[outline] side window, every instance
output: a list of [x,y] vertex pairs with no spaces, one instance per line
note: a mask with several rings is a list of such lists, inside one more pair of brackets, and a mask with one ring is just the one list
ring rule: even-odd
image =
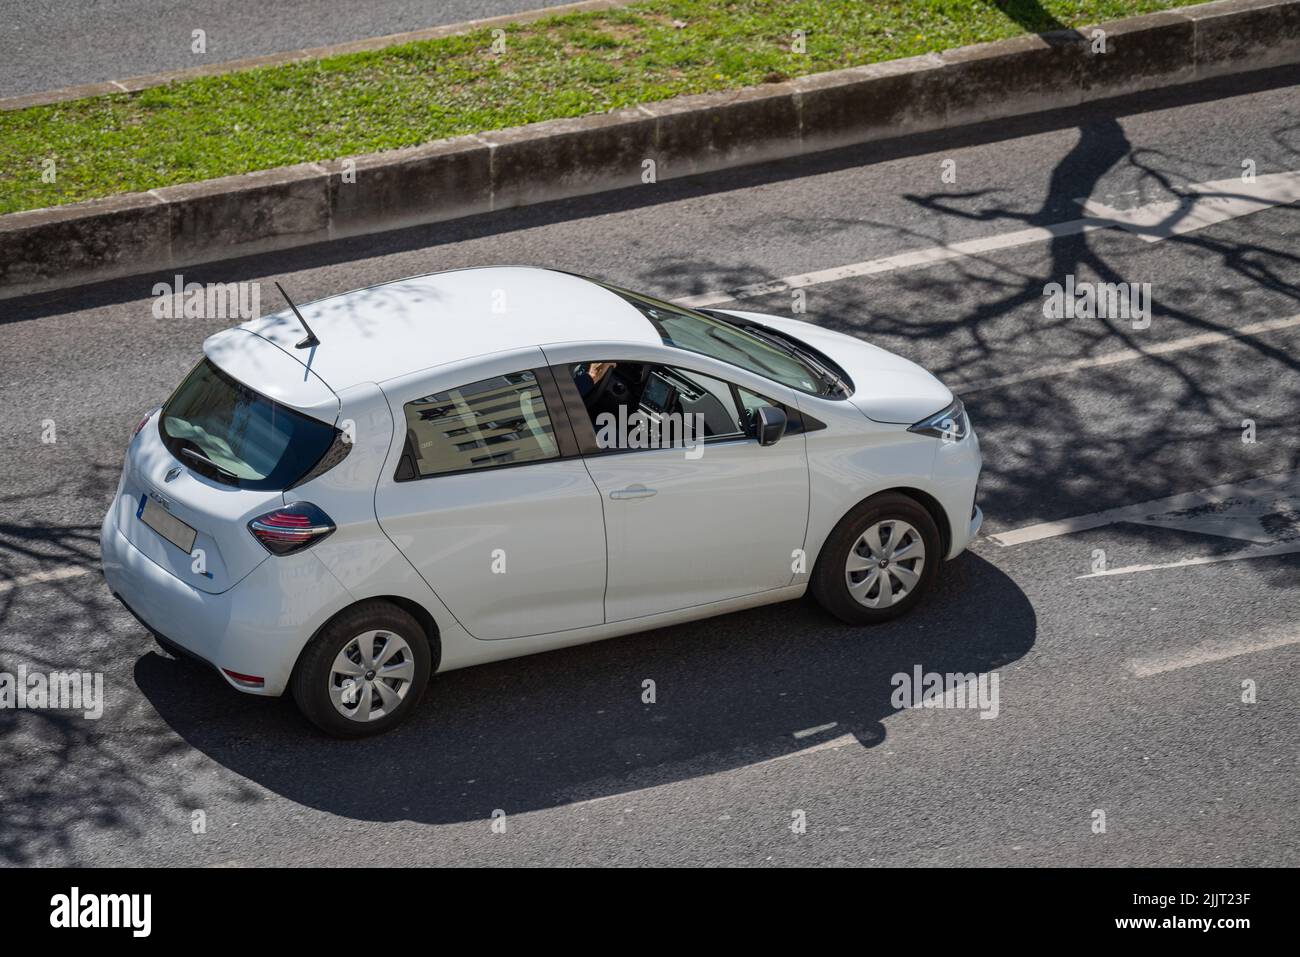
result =
[[662,373],[678,381],[681,410],[684,414],[700,416],[696,421],[703,423],[705,438],[738,437],[744,433],[744,423],[731,385],[721,380],[697,372],[663,368]]
[[462,387],[416,399],[405,404],[406,444],[396,479],[401,480],[557,458],[558,452],[551,421],[538,380],[532,370],[489,378]]
[[752,409],[771,402],[713,376],[677,367],[622,361],[595,360],[572,365],[567,368],[594,432],[597,450],[674,447],[701,441],[737,439],[749,434]]

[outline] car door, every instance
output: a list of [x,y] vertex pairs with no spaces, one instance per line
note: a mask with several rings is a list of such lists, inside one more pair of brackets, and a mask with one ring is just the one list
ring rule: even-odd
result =
[[577,450],[573,434],[539,349],[526,356],[493,360],[476,366],[409,377],[383,384],[399,430],[394,451],[377,488],[375,503],[379,524],[471,635],[490,641],[563,631],[602,623],[606,562],[601,498]]
[[[681,353],[670,353],[672,364],[662,362],[663,351],[589,351],[584,360],[660,369],[667,384],[648,378],[645,388],[661,399],[666,389],[678,389],[679,406],[699,415],[707,433],[696,447],[609,447],[581,396],[585,362],[552,365],[558,386],[566,395],[572,421],[590,473],[602,497],[609,554],[604,614],[610,623],[764,592],[790,584],[806,531],[809,489],[804,437],[797,431],[766,447],[745,430],[745,410],[766,403],[788,408],[796,424],[800,420],[791,393],[773,382],[753,389],[756,378],[732,369],[748,386],[722,378],[730,368],[702,357],[679,358]],[[574,347],[545,347],[549,359],[561,354],[577,358]]]

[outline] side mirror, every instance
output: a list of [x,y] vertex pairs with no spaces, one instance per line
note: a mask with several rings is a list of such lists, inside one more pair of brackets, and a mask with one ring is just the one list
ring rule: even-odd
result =
[[768,446],[774,444],[784,435],[787,425],[787,417],[783,410],[773,406],[762,406],[755,412],[755,434],[761,446]]

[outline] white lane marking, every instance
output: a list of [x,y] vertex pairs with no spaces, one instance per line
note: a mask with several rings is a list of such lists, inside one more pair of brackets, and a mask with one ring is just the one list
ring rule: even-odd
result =
[[1087,216],[1081,219],[904,252],[895,255],[777,279],[732,289],[677,298],[672,301],[689,307],[700,308],[852,278],[932,265],[950,260],[1113,227],[1120,227],[1151,243],[1279,205],[1285,205],[1300,201],[1300,170],[1257,176],[1253,183],[1244,183],[1238,178],[1186,185],[1180,198],[1149,203],[1127,210],[1120,210],[1090,199],[1079,200]]
[[1080,219],[1045,227],[1036,227],[949,244],[914,250],[890,256],[749,285],[731,290],[678,298],[673,302],[692,308],[699,308],[852,278],[930,265],[954,259],[1110,227],[1111,222]]
[[1294,316],[1260,321],[1234,329],[1204,333],[1154,344],[1140,349],[1122,349],[1093,358],[1081,359],[970,383],[955,383],[951,386],[954,391],[962,394],[1118,364],[1256,336],[1271,332],[1300,326],[1300,313]]
[[29,585],[62,580],[80,576],[89,573],[92,569],[81,566],[66,566],[45,571],[33,573],[6,581],[0,581],[0,594],[13,589]]
[[[1163,527],[1180,527],[1209,534],[1224,534],[1225,529],[1217,527],[1216,516],[1192,517],[1181,522],[1170,521],[1169,513],[1233,499],[1249,502],[1257,500],[1270,506],[1281,499],[1293,499],[1300,495],[1300,470],[1277,473],[1238,483],[1228,483],[1126,506],[1049,522],[1040,523],[989,536],[987,540],[1004,547],[1028,543],[1120,522],[1135,522]],[[1226,530],[1232,532],[1228,537],[1240,537],[1241,529],[1230,525]]]
[[813,746],[803,748],[750,764],[750,768],[759,767],[789,760],[813,753],[824,751],[835,750],[850,746],[862,746],[853,733],[847,733]]
[[814,727],[793,732],[793,738],[800,739],[807,737],[829,730],[837,726],[837,722],[830,722],[830,723]]
[[[580,798],[571,793],[564,796],[569,807],[580,807],[618,799],[625,801],[637,795],[684,780],[688,777],[694,778],[717,772],[699,770],[702,764],[710,763],[708,754],[695,758],[663,765],[653,770],[663,774],[663,778],[657,782],[591,798]],[[762,760],[754,761],[743,760],[735,764],[737,770],[746,770],[785,761],[818,752],[839,750],[851,746],[864,747],[853,733],[846,733],[837,737],[818,744],[800,748]],[[722,763],[730,765],[735,756],[746,757],[752,749],[740,748],[729,753]],[[606,779],[608,787],[618,788],[617,781]],[[600,782],[591,782],[588,786],[600,787]],[[833,722],[821,728],[834,727],[837,723]]]
[[1153,243],[1271,207],[1300,201],[1300,171],[1258,175],[1252,183],[1245,183],[1238,177],[1192,185],[1185,188],[1183,196],[1173,200],[1151,203],[1128,210],[1120,210],[1090,199],[1082,201],[1084,211],[1090,216],[1108,220],[1148,242]]
[[1226,642],[1206,642],[1185,651],[1163,656],[1129,659],[1125,664],[1137,677],[1149,677],[1155,675],[1300,643],[1300,634],[1271,637],[1255,637]]
[[1211,564],[1275,556],[1300,552],[1300,541],[1293,541],[1273,546],[1253,548],[1225,555],[1195,557],[1167,563],[1125,566],[1079,576],[1075,579],[1088,579]]

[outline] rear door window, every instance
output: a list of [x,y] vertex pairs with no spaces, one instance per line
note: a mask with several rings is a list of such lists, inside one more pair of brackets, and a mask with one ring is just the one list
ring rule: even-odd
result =
[[160,437],[173,456],[195,472],[240,488],[281,490],[287,488],[313,468],[331,446],[338,431],[333,426],[279,404],[227,375],[207,358],[193,370],[164,406],[160,420]]
[[530,370],[498,376],[410,401],[404,405],[407,434],[403,458],[396,478],[403,480],[553,459],[560,456],[552,423],[537,376]]

